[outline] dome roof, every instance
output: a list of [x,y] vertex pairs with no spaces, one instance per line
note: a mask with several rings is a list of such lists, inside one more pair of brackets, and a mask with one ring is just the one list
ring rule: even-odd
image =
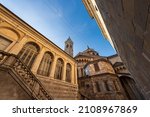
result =
[[98,53],[98,52],[93,49],[88,47],[85,51],[81,52],[80,52],[75,56],[77,57],[81,55],[81,56],[92,57],[100,57]]

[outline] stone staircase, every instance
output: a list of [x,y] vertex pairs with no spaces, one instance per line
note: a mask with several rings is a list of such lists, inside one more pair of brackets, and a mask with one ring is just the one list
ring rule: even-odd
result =
[[[0,68],[6,71],[7,71],[11,72],[12,76],[13,77],[15,78],[17,83],[19,83],[22,88],[29,94],[32,99],[39,100],[49,100],[53,99],[53,97],[49,95],[41,83],[31,71],[16,55],[4,52],[5,51],[0,51]],[[5,84],[8,85],[10,84]],[[2,77],[1,75],[0,77]]]

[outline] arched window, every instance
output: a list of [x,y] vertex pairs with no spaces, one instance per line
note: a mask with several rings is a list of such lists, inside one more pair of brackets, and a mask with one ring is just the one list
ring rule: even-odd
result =
[[52,53],[48,52],[46,52],[43,57],[39,67],[38,70],[38,74],[41,75],[45,76],[49,76],[52,62],[53,61],[53,57]]
[[9,40],[1,36],[0,37],[0,50],[4,50],[10,45],[12,41]]
[[67,44],[66,47],[67,48],[70,46]]
[[71,82],[71,65],[68,63],[67,62],[66,69],[66,80],[67,82]]
[[21,60],[22,60],[30,69],[37,55],[39,50],[39,46],[37,44],[33,43],[27,43],[22,49],[19,53],[18,55]]
[[95,72],[96,72],[100,71],[98,63],[94,63],[93,65],[94,65]]
[[54,78],[57,79],[61,80],[62,78],[63,64],[64,66],[63,61],[60,57],[57,61],[55,72]]

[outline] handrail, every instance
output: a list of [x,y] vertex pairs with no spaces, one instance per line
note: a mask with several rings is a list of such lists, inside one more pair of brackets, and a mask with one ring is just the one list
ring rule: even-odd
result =
[[11,69],[16,72],[18,76],[19,74],[19,77],[18,77],[21,82],[22,80],[22,84],[23,82],[24,84],[30,91],[33,97],[35,97],[35,98],[40,100],[42,99],[46,100],[50,100],[53,99],[52,96],[49,95],[45,89],[42,84],[31,71],[19,58],[17,55],[11,54],[0,50],[0,66],[3,67]]

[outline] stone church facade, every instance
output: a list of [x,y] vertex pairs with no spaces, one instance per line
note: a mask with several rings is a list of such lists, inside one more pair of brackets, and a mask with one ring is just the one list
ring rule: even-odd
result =
[[[77,95],[78,89],[76,72],[77,65],[75,60],[68,51],[65,52],[56,45],[26,23],[6,8],[0,4],[0,88],[1,86],[0,93],[0,99],[77,99]],[[68,45],[71,46],[73,45]]]
[[90,99],[88,100],[95,99],[109,100],[130,99],[144,99],[140,91],[139,92],[139,87],[135,82],[129,72],[126,68],[122,62],[120,58],[117,54],[112,56],[106,57],[100,56],[95,50],[88,47],[85,51],[81,52],[75,56],[77,63],[78,78],[79,92],[78,98],[81,99]]

